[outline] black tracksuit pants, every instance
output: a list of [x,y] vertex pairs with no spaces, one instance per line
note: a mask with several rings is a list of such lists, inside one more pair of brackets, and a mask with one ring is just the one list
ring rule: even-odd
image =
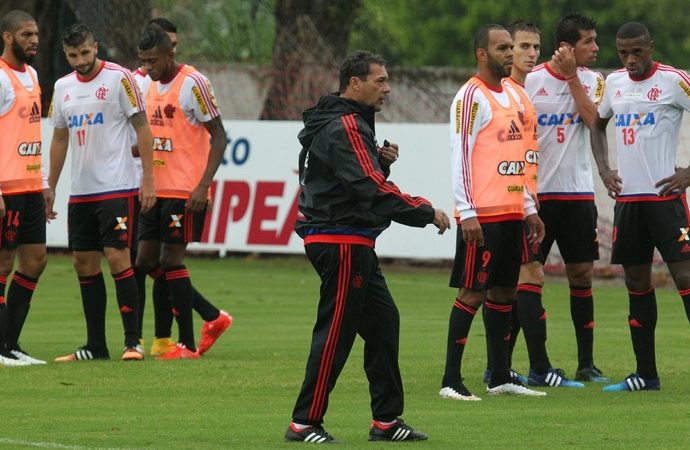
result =
[[348,244],[312,243],[305,247],[307,255],[321,279],[320,299],[317,320],[313,330],[310,354],[307,363],[305,377],[292,415],[294,423],[320,425],[328,407],[328,398],[345,364],[357,333],[364,339],[364,367],[369,383],[373,420],[391,421],[402,414],[404,401],[402,383],[398,363],[399,329],[399,314],[380,270],[377,257],[373,249],[364,245]]

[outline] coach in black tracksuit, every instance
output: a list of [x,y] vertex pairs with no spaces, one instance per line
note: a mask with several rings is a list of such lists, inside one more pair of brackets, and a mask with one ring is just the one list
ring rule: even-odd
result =
[[298,136],[303,148],[300,154],[300,180],[302,191],[299,200],[300,217],[296,224],[296,231],[304,240],[306,253],[321,279],[320,302],[304,381],[293,412],[293,422],[286,435],[287,440],[306,440],[310,436],[329,436],[321,427],[328,403],[328,397],[346,361],[357,333],[365,340],[364,366],[370,385],[371,405],[374,422],[369,439],[384,440],[425,440],[426,435],[414,431],[397,418],[403,411],[403,390],[398,364],[399,314],[380,269],[374,247],[375,238],[393,221],[418,228],[433,222],[441,234],[450,224],[444,211],[434,209],[428,200],[403,193],[387,178],[390,164],[397,158],[397,144],[377,146],[374,128],[374,114],[380,109],[390,89],[383,59],[368,52],[357,52],[346,59],[340,70],[340,93],[323,96],[316,106],[304,112],[304,128]]

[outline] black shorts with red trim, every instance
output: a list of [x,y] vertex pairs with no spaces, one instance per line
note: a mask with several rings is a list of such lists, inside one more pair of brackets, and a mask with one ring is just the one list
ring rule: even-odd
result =
[[545,225],[545,237],[541,245],[542,263],[546,260],[554,242],[557,243],[560,253],[565,263],[576,263],[591,262],[599,259],[599,253],[597,223],[598,212],[594,200],[542,200],[540,204],[539,215]]
[[68,207],[68,230],[69,248],[74,251],[101,251],[103,247],[122,248],[131,248],[133,241],[132,228],[135,206],[135,195],[131,195],[124,197],[108,198],[91,201],[81,199],[75,203],[71,201]]
[[484,246],[469,245],[463,240],[462,229],[459,224],[456,233],[456,252],[450,282],[450,287],[463,288],[475,290],[485,290],[492,287],[515,287],[518,281],[524,246],[524,221],[504,221],[506,222],[482,223],[481,226],[484,239]]
[[7,250],[15,250],[19,245],[32,244],[46,244],[46,224],[45,201],[42,191],[36,193],[12,194],[4,194],[3,197],[5,204],[6,213],[4,217],[0,219],[0,248]]
[[685,195],[673,199],[656,201],[617,201],[614,208],[614,224],[611,263],[631,265],[646,264],[653,262],[654,247],[658,249],[664,261],[669,262],[686,260],[690,259],[690,227],[688,207]]
[[206,207],[201,211],[195,213],[188,211],[185,205],[187,199],[169,198],[158,198],[156,203],[152,209],[139,215],[139,230],[138,239],[145,241],[159,241],[169,243],[179,243],[200,242],[207,214]]
[[522,264],[525,264],[537,261],[542,262],[544,259],[542,255],[541,249],[541,245],[538,243],[529,243],[528,238],[530,231],[529,226],[525,220],[523,223],[523,230],[522,253]]

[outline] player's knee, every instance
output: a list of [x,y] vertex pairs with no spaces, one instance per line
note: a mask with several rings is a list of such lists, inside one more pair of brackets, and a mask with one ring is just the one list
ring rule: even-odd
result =
[[569,281],[569,284],[573,286],[589,286],[592,284],[593,270],[593,263],[584,263],[578,264],[566,265],[567,276]]
[[530,284],[542,286],[544,285],[545,278],[542,264],[536,261],[521,265],[519,284]]

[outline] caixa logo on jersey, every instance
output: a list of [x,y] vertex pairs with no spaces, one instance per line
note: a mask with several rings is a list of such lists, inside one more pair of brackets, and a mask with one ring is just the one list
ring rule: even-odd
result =
[[525,161],[502,161],[497,165],[497,170],[500,175],[510,176],[525,175]]
[[525,161],[530,164],[538,164],[539,162],[539,151],[530,149],[526,151],[525,156]]
[[21,156],[34,156],[41,155],[41,142],[40,141],[36,142],[22,142],[18,147],[18,154]]
[[540,126],[555,126],[572,125],[582,123],[582,118],[576,113],[557,113],[547,114],[546,113],[538,115],[537,121]]
[[95,125],[100,125],[104,124],[104,117],[102,112],[95,113],[88,113],[73,115],[68,116],[68,128],[82,127],[86,126]]
[[618,127],[647,126],[650,125],[655,125],[656,123],[655,117],[653,112],[646,113],[640,113],[618,114],[615,115],[615,126]]

